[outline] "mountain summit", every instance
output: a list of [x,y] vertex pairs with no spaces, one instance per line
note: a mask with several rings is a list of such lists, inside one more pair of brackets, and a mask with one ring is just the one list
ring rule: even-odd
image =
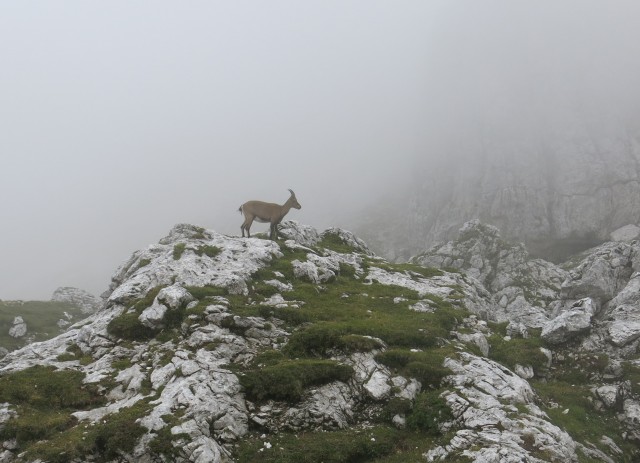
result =
[[177,225],[158,243],[136,252],[115,273],[101,309],[54,339],[29,345],[0,359],[0,462],[144,462],[167,461],[212,462],[262,462],[547,461],[634,461],[640,439],[640,405],[636,290],[640,251],[639,243],[606,243],[561,267],[529,257],[525,249],[502,240],[497,229],[475,222],[464,225],[458,239],[423,252],[410,263],[393,264],[373,254],[362,240],[345,230],[334,228],[321,232],[289,220],[279,227],[284,241],[231,237],[188,224]]

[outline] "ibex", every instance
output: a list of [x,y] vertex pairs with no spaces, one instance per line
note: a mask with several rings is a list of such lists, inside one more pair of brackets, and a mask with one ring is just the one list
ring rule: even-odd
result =
[[293,191],[289,189],[291,196],[283,205],[254,200],[248,201],[240,206],[239,210],[245,217],[244,223],[241,225],[242,237],[246,229],[247,237],[250,237],[250,228],[254,220],[264,223],[270,222],[270,239],[273,240],[277,239],[277,226],[292,207],[296,209],[301,209],[301,205],[299,204]]

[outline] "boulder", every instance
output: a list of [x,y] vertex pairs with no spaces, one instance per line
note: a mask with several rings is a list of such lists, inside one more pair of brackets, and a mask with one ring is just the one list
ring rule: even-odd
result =
[[21,316],[16,316],[13,321],[13,325],[9,330],[9,335],[15,338],[20,338],[26,335],[27,331],[27,325]]
[[541,335],[543,339],[552,344],[560,344],[588,331],[591,327],[591,320],[596,311],[594,301],[590,298],[584,298],[573,303],[568,309],[563,311],[555,318],[544,325]]

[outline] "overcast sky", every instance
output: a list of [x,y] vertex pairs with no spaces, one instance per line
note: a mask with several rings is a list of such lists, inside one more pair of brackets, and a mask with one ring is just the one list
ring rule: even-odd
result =
[[640,38],[637,30],[638,2],[618,0],[514,2],[510,0],[424,1],[133,1],[87,2],[61,0],[0,3],[0,299],[48,299],[57,286],[76,286],[97,294],[105,290],[116,267],[134,251],[158,240],[176,223],[192,223],[225,233],[238,234],[242,218],[236,209],[249,198],[283,203],[292,187],[303,207],[288,217],[321,228],[349,223],[367,202],[401,185],[419,158],[436,158],[430,138],[437,132],[454,133],[464,120],[499,114],[497,121],[512,120],[514,108],[537,104],[542,115],[560,95],[574,104],[585,94],[628,102],[630,89],[637,87]]

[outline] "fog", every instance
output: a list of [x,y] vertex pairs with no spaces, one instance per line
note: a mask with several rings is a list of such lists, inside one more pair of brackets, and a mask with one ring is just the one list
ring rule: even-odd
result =
[[[298,1],[171,2],[154,0],[133,2],[3,2],[0,6],[0,198],[1,236],[0,295],[1,299],[48,299],[57,286],[76,286],[98,294],[107,288],[111,274],[133,251],[158,241],[176,223],[189,222],[227,234],[240,234],[239,205],[250,198],[284,203],[291,187],[303,207],[287,217],[320,228],[354,225],[363,208],[403,187],[417,165],[428,165],[450,152],[442,148],[480,126],[515,133],[534,122],[552,125],[569,111],[599,112],[604,108],[623,118],[637,110],[640,45],[635,19],[639,17],[640,5],[633,1],[403,1]],[[254,232],[268,227],[255,224]]]

